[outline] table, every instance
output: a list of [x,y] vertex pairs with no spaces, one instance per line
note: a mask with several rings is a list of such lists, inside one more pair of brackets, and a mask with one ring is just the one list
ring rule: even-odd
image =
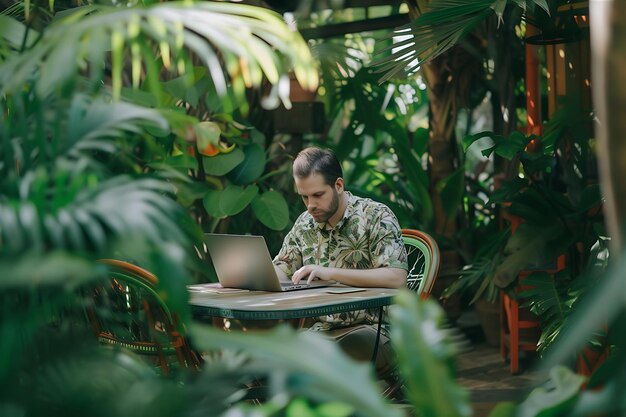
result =
[[357,288],[340,285],[284,292],[245,291],[221,292],[219,284],[203,284],[187,286],[190,296],[189,303],[191,307],[193,318],[200,320],[208,320],[218,317],[222,318],[248,320],[288,320],[301,319],[357,310],[380,308],[377,336],[372,357],[375,362],[378,346],[382,319],[383,307],[391,304],[394,296],[398,293],[398,289],[376,288]]
[[354,288],[341,285],[284,292],[244,291],[218,293],[220,285],[212,284],[204,284],[188,286],[190,296],[189,303],[191,307],[193,316],[198,319],[204,319],[217,317],[234,319],[253,320],[288,320],[320,316],[350,311],[378,308],[390,305],[398,290],[382,288]]

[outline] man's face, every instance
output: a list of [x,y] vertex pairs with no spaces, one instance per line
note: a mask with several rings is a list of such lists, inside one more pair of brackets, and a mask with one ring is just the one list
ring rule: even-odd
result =
[[298,193],[302,198],[307,210],[312,216],[317,223],[321,223],[326,222],[337,213],[339,206],[339,194],[343,189],[342,180],[338,179],[334,186],[326,184],[323,176],[314,172],[309,176],[304,178],[294,177],[295,182]]

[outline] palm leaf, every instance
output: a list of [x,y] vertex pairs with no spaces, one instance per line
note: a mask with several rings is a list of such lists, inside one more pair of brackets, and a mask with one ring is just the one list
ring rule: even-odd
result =
[[519,294],[520,299],[529,301],[522,304],[525,307],[529,307],[531,312],[538,317],[542,325],[542,333],[537,346],[540,352],[553,341],[555,340],[559,333],[571,308],[571,298],[569,285],[564,285],[563,277],[568,272],[561,272],[555,277],[545,272],[535,272],[524,279],[524,285],[529,288]]
[[[28,51],[4,61],[0,66],[0,92],[4,94],[17,92],[26,84],[37,78],[37,91],[41,97],[58,90],[59,86],[71,89],[76,75],[85,62],[90,62],[91,79],[102,79],[104,75],[101,63],[106,61],[107,54],[111,53],[111,76],[114,98],[120,98],[125,57],[130,53],[134,75],[145,71],[148,78],[159,79],[158,68],[151,64],[156,58],[166,70],[175,67],[183,74],[190,69],[188,51],[199,57],[208,68],[218,93],[226,96],[229,84],[241,79],[244,87],[259,87],[265,77],[271,84],[277,84],[292,67],[300,84],[306,89],[316,89],[318,77],[316,67],[306,44],[299,34],[289,29],[280,16],[268,10],[246,5],[211,2],[189,4],[169,2],[148,7],[128,9],[93,6],[78,8],[49,25],[37,43]],[[288,90],[280,93],[283,100],[288,104]],[[234,92],[240,100],[245,91],[239,90]]]
[[422,303],[411,291],[405,290],[396,296],[395,304],[390,307],[391,329],[391,340],[396,353],[400,371],[405,382],[407,397],[416,410],[416,414],[424,417],[451,416],[461,417],[472,415],[468,400],[468,393],[454,380],[454,351],[448,339],[441,329],[444,317],[443,310],[432,299]]
[[3,194],[17,194],[14,178],[33,179],[27,172],[39,166],[52,171],[57,170],[79,173],[88,170],[95,172],[106,170],[102,162],[102,156],[107,155],[120,157],[120,143],[131,134],[135,136],[145,136],[147,127],[167,129],[169,120],[173,120],[175,124],[190,123],[194,119],[188,117],[184,120],[178,115],[137,106],[128,103],[118,102],[111,103],[100,99],[95,100],[78,93],[67,106],[64,101],[48,100],[41,102],[32,96],[29,101],[20,99],[8,102],[7,111],[13,117],[4,119],[0,129],[0,152],[3,162],[0,166],[0,183],[4,183]]
[[[339,401],[353,406],[359,416],[401,416],[400,410],[385,403],[380,395],[373,378],[371,365],[357,362],[343,354],[337,344],[313,332],[297,332],[285,326],[278,327],[270,332],[225,332],[219,329],[193,324],[190,328],[195,345],[206,351],[222,350],[240,352],[250,359],[242,371],[249,375],[266,375],[270,377],[269,385],[273,393],[287,393],[291,396],[305,396],[317,401]],[[306,360],[301,359],[306,354]]]
[[427,12],[412,21],[408,24],[395,29],[390,36],[399,39],[393,45],[380,51],[379,54],[391,52],[388,56],[377,60],[372,64],[378,73],[384,73],[380,80],[382,82],[397,77],[416,72],[422,64],[437,57],[458,43],[470,32],[494,13],[501,19],[504,8],[508,5],[512,5],[524,8],[537,6],[549,13],[548,7],[545,0],[535,0],[528,2],[521,0],[433,0]]
[[[40,171],[40,175],[27,186],[21,200],[0,200],[0,255],[11,256],[25,252],[40,253],[45,250],[67,250],[78,252],[89,251],[103,255],[112,243],[133,236],[142,236],[148,244],[159,247],[170,241],[186,247],[196,236],[191,235],[193,227],[184,227],[190,220],[183,208],[167,195],[173,195],[173,188],[166,182],[151,178],[136,179],[126,176],[119,176],[90,186],[95,178],[87,176],[72,179],[83,185],[78,188],[62,182],[54,186],[55,181],[47,181],[47,173]],[[55,205],[34,203],[36,196],[41,194],[42,187]]]
[[552,275],[545,272],[535,272],[524,279],[524,285],[526,289],[518,294],[523,303],[523,307],[528,307],[539,319],[541,323],[541,334],[538,345],[540,351],[544,352],[548,347],[553,346],[566,326],[573,326],[570,322],[575,309],[579,309],[582,296],[595,286],[601,284],[598,280],[606,271],[608,263],[608,249],[605,242],[598,240],[592,247],[588,261],[583,272],[577,276],[573,278],[567,268]]

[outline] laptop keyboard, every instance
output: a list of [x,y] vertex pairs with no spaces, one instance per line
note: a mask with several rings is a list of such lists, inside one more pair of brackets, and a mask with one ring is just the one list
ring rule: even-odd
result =
[[282,282],[280,283],[283,288],[293,288],[293,287],[297,288],[308,287],[309,285],[305,283],[301,283],[297,284],[286,282]]

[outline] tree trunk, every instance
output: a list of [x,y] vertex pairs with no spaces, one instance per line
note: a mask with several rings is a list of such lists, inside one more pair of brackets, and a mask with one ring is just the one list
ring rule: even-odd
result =
[[[440,194],[436,186],[442,180],[450,176],[458,167],[461,160],[455,136],[455,131],[459,110],[469,106],[469,96],[477,75],[482,73],[482,62],[479,57],[466,49],[464,45],[479,50],[478,43],[475,37],[468,35],[463,42],[422,66],[421,73],[426,84],[429,103],[429,192],[433,206],[433,229],[435,233],[453,239],[458,229],[458,217],[448,218],[444,210]],[[457,271],[460,267],[460,258],[458,252],[453,250],[443,250],[441,258],[441,273],[433,291],[437,298],[456,277],[446,272]],[[460,297],[449,297],[444,303],[444,307],[449,317],[455,320],[460,314]],[[419,17],[426,9],[427,1],[420,0],[407,1],[411,20]]]

